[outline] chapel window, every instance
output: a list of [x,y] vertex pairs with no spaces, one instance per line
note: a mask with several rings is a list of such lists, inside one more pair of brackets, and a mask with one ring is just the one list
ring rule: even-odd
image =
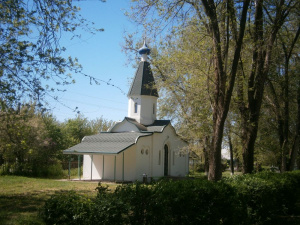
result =
[[134,113],[137,113],[138,109],[138,105],[137,101],[134,105]]
[[159,152],[158,163],[159,166],[161,163],[161,149]]
[[175,151],[173,151],[173,165],[175,165]]

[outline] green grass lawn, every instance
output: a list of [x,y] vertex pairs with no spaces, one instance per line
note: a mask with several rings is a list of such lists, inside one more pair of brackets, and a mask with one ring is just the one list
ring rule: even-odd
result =
[[[13,225],[40,224],[44,224],[38,216],[39,209],[43,206],[44,202],[53,194],[56,192],[70,190],[74,190],[86,195],[92,196],[96,196],[95,189],[99,183],[95,182],[71,181],[66,181],[47,179],[31,178],[15,176],[0,176],[0,225]],[[114,189],[116,185],[112,183],[111,188]]]

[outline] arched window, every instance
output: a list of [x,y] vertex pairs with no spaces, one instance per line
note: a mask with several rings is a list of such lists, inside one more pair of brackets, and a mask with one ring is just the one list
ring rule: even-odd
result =
[[164,148],[164,176],[168,176],[169,174],[169,150],[168,145],[165,145]]
[[161,163],[161,150],[159,150],[158,164],[159,166]]
[[138,111],[138,104],[139,103],[135,102],[134,107],[134,113],[137,113]]
[[172,155],[173,159],[173,167],[175,164],[175,151],[173,151],[173,157]]

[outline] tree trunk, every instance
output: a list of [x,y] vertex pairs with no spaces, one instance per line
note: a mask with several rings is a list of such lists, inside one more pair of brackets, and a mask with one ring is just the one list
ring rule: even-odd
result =
[[205,137],[204,143],[205,146],[203,150],[204,154],[204,167],[205,175],[208,176],[209,172],[209,148],[210,150],[209,143],[209,137]]
[[[298,107],[297,112],[297,122],[295,138],[294,139],[294,143],[292,148],[290,152],[290,158],[288,170],[291,171],[294,169],[297,158],[297,156],[299,153],[300,129],[300,75],[298,73],[298,82],[297,99],[297,103]],[[300,166],[298,161],[298,163],[298,169]]]
[[223,136],[224,124],[225,121],[218,121],[220,122],[215,125],[212,143],[212,147],[209,156],[209,170],[208,179],[210,180],[217,181],[221,179],[222,178],[222,174],[221,155],[221,148],[222,140]]
[[231,138],[230,132],[228,135],[229,146],[230,154],[230,163],[231,175],[235,174],[234,173],[234,169],[233,154],[233,148]]
[[[290,160],[288,166],[288,171],[293,171],[295,167],[297,157],[299,150],[299,141],[300,137],[298,134],[295,138],[293,146],[289,156]],[[298,166],[299,168],[299,165]]]
[[243,174],[252,173],[254,168],[254,147],[257,135],[258,125],[258,121],[255,122],[251,124],[253,125],[248,125],[248,127],[246,129],[246,137],[248,137],[244,140],[243,151]]
[[250,0],[244,1],[242,13],[240,20],[239,33],[235,25],[237,24],[233,8],[234,5],[232,1],[228,1],[227,8],[232,17],[231,21],[233,24],[232,31],[235,35],[235,39],[236,43],[235,47],[233,60],[231,66],[231,71],[230,76],[227,76],[224,66],[224,62],[226,55],[224,56],[221,48],[222,44],[220,35],[219,24],[216,7],[213,0],[202,0],[205,12],[209,19],[210,30],[213,41],[213,44],[215,59],[214,58],[215,72],[214,80],[215,84],[213,104],[213,135],[209,158],[209,174],[208,179],[215,181],[222,179],[221,150],[225,122],[229,109],[233,89],[235,81],[238,63],[240,56],[242,47],[245,28],[247,13]]
[[255,24],[253,40],[254,42],[254,49],[252,59],[253,63],[248,82],[248,103],[243,107],[248,110],[241,111],[242,117],[244,121],[242,129],[244,133],[243,148],[243,173],[253,173],[254,153],[254,147],[257,135],[259,118],[261,107],[265,84],[267,76],[268,75],[273,47],[277,34],[285,19],[289,12],[284,9],[284,1],[280,1],[280,3],[276,9],[276,17],[274,20],[271,33],[267,34],[264,39],[264,29],[263,0],[257,0],[255,8]]

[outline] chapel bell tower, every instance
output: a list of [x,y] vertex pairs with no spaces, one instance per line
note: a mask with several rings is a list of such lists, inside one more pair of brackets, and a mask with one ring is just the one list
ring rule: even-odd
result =
[[144,41],[143,47],[139,49],[139,53],[141,56],[141,60],[130,88],[128,94],[128,117],[135,119],[138,122],[144,125],[149,125],[153,124],[156,119],[157,107],[158,92],[155,87],[155,83],[153,75],[150,67],[150,63],[147,61],[147,57],[150,53],[150,49],[146,46],[146,41]]

